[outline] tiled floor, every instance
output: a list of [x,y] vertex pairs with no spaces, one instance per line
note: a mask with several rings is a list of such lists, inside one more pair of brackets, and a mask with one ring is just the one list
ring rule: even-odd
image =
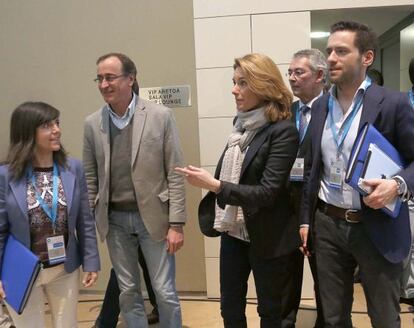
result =
[[[221,320],[218,300],[209,300],[201,296],[182,296],[181,300],[183,319],[183,328],[223,328]],[[78,308],[79,328],[90,328],[98,314],[100,309],[101,301],[96,301],[102,296],[90,295],[83,295]],[[355,298],[352,317],[354,327],[359,328],[367,328],[371,327],[366,310],[365,301],[362,290],[359,284],[355,284]],[[298,318],[297,328],[312,328],[315,317],[313,302],[305,300],[301,303],[301,307]],[[414,308],[406,305],[402,305],[401,314],[402,328],[414,328]],[[251,300],[246,312],[248,319],[249,328],[255,328],[260,326],[256,310],[255,300]],[[118,328],[126,327],[120,322]],[[157,328],[159,325],[154,325],[150,328]],[[48,327],[52,327],[49,323]]]

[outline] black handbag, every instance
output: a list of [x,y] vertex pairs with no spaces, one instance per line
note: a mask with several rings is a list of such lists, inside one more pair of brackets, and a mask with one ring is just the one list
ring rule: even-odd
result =
[[205,196],[201,201],[199,205],[198,212],[199,226],[201,231],[205,236],[210,237],[217,237],[221,235],[221,233],[213,228],[214,226],[215,214],[215,210],[216,194],[213,192],[208,192]]

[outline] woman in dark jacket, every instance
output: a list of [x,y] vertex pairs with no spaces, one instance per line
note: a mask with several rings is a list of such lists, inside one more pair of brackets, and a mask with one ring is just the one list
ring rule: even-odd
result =
[[245,312],[248,276],[252,270],[254,276],[258,301],[258,312],[261,318],[261,327],[281,327],[281,291],[288,275],[289,266],[288,255],[299,246],[298,225],[292,219],[289,193],[286,187],[291,167],[295,159],[298,147],[298,136],[296,128],[289,119],[292,95],[285,85],[278,68],[269,57],[259,54],[250,54],[235,60],[232,92],[235,98],[237,110],[233,131],[228,140],[224,152],[219,161],[214,177],[205,170],[191,166],[176,169],[186,176],[189,184],[210,190],[199,206],[199,214],[205,217],[214,216],[214,229],[221,233],[220,265],[221,311],[225,327],[247,328]]

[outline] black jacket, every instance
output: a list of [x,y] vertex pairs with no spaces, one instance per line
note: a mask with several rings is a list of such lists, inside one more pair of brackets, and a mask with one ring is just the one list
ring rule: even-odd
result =
[[[239,185],[223,181],[223,189],[216,195],[210,192],[201,202],[199,208],[199,215],[212,218],[215,214],[214,202],[216,198],[219,206],[223,208],[227,205],[233,205],[242,207],[246,224],[250,239],[252,253],[263,258],[272,258],[287,254],[299,247],[298,221],[292,217],[292,205],[287,185],[289,174],[297,153],[299,140],[298,133],[294,125],[289,120],[283,120],[266,126],[256,134],[249,146],[242,167]],[[223,152],[216,169],[215,177],[218,178],[221,168],[224,152]]]

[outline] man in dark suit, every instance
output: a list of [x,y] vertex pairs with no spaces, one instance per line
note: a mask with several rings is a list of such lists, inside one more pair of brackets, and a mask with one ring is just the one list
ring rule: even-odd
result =
[[[414,190],[414,146],[411,141],[414,137],[414,113],[411,109],[405,94],[391,91],[371,83],[366,74],[367,69],[374,61],[376,42],[375,34],[365,25],[354,22],[339,22],[332,25],[327,47],[330,80],[334,85],[330,91],[315,102],[312,108],[311,145],[305,164],[304,192],[300,215],[301,223],[300,233],[304,253],[308,253],[308,234],[310,228],[314,241],[320,294],[323,308],[325,327],[352,327],[351,313],[353,298],[353,273],[357,263],[360,268],[362,283],[367,301],[368,313],[373,327],[400,327],[399,309],[400,279],[403,259],[407,256],[411,242],[407,204],[403,203],[398,217],[393,220],[380,209],[397,198],[406,199],[410,190]],[[372,124],[396,147],[408,166],[391,179],[372,179],[364,182],[373,191],[364,198],[344,182],[345,172],[353,144],[359,128],[367,122]]]
[[[294,95],[299,99],[292,104],[292,120],[295,124],[299,132],[300,138],[300,144],[296,159],[291,172],[290,180],[291,194],[295,211],[295,215],[298,216],[302,196],[304,160],[306,153],[310,146],[311,139],[307,129],[311,118],[311,109],[313,102],[323,94],[323,90],[326,83],[328,70],[326,59],[323,53],[317,49],[306,49],[296,52],[293,56],[288,71],[289,82]],[[282,324],[282,328],[294,328],[300,303],[303,275],[304,257],[300,250],[298,249],[291,254],[291,273],[290,278],[283,291],[283,301]],[[315,284],[315,295],[317,306],[317,319],[314,327],[323,327],[323,319],[322,310],[319,298],[316,277],[316,262],[314,256],[308,256],[309,262]]]
[[[409,202],[410,219],[412,238],[412,246],[410,254],[407,258],[403,263],[402,288],[400,302],[414,306],[414,202]],[[408,98],[411,105],[414,111],[414,57],[410,59],[409,68],[409,77],[412,85],[408,93]]]

